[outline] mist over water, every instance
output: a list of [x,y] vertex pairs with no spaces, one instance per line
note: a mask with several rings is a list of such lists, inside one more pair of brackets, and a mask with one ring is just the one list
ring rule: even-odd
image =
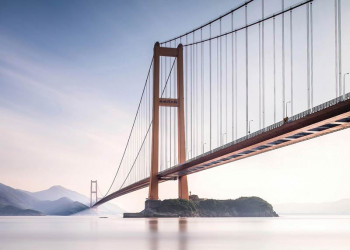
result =
[[75,249],[149,249],[155,250],[160,249],[173,250],[231,249],[345,249],[349,249],[350,243],[350,216],[284,216],[277,218],[174,218],[152,219],[124,219],[117,217],[106,218],[90,217],[0,217],[0,249]]

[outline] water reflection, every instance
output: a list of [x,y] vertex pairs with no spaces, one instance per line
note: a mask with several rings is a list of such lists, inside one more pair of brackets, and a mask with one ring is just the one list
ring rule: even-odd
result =
[[185,218],[180,218],[178,221],[178,232],[179,230],[178,236],[178,240],[179,250],[186,250],[187,248],[187,219]]
[[72,250],[91,249],[107,249],[130,250],[136,249],[165,250],[184,250],[223,249],[268,250],[275,249],[292,250],[296,249],[311,250],[329,249],[336,250],[349,250],[350,242],[350,216],[282,216],[278,218],[172,218],[147,219],[143,218],[130,219],[114,218],[102,219],[94,217],[56,217],[52,216],[34,217],[0,217],[0,249],[22,250],[27,249],[43,250],[52,249],[68,249]]
[[[160,233],[158,230],[158,220],[159,219],[155,218],[153,219],[149,219],[148,222],[148,228],[151,236],[150,237],[150,242],[149,249],[152,250],[158,250],[159,248],[160,241],[161,237],[160,238]],[[188,222],[186,218],[179,218],[178,221],[178,231],[173,233],[177,235],[178,246],[178,250],[187,250],[187,224]]]
[[158,219],[152,219],[148,220],[148,226],[150,234],[150,250],[154,250],[158,249]]

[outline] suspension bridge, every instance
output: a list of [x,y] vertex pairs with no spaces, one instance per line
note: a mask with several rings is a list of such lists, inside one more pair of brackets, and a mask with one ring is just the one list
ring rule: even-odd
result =
[[259,0],[248,0],[226,13],[190,31],[169,40],[155,43],[153,54],[137,110],[125,148],[110,187],[104,196],[98,200],[96,195],[94,206],[98,206],[112,199],[143,188],[149,187],[148,200],[159,200],[158,191],[159,183],[171,180],[178,180],[178,196],[182,199],[189,199],[187,175],[340,130],[350,126],[350,93],[346,93],[346,76],[343,53],[342,12],[342,0],[296,0],[287,7],[284,0],[269,1]]

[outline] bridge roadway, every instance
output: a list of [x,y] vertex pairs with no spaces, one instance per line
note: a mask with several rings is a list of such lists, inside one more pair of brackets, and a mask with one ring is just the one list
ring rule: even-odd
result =
[[[224,164],[289,145],[350,127],[350,92],[344,96],[342,96],[317,106],[307,111],[298,114],[256,132],[250,134],[225,145],[217,148],[177,165],[163,171],[159,172],[158,177],[160,182],[177,179],[180,176],[192,174],[201,171]],[[98,206],[110,200],[134,191],[147,187],[149,184],[149,177],[139,181],[108,195],[97,202],[94,206]]]

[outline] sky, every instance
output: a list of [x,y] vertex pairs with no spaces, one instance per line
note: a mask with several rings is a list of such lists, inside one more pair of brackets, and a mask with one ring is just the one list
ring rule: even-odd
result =
[[[200,25],[237,6],[241,1],[226,0],[216,1],[162,1],[158,0],[142,1],[88,1],[0,0],[0,182],[13,187],[33,191],[43,190],[53,185],[61,185],[89,196],[90,180],[97,180],[102,194],[106,191],[115,172],[125,145],[152,56],[154,42],[168,39]],[[188,177],[190,191],[202,197],[215,198],[236,198],[242,196],[260,196],[273,204],[289,202],[319,202],[350,198],[350,171],[348,150],[349,146],[350,129],[338,132],[201,172]],[[112,201],[131,211],[141,210],[148,191],[144,189]],[[177,194],[177,184],[174,180],[160,185],[160,198],[175,198]],[[349,16],[349,6],[344,4],[344,16]],[[344,71],[350,71],[349,64],[344,63]],[[344,53],[348,55],[349,51],[346,47]]]

